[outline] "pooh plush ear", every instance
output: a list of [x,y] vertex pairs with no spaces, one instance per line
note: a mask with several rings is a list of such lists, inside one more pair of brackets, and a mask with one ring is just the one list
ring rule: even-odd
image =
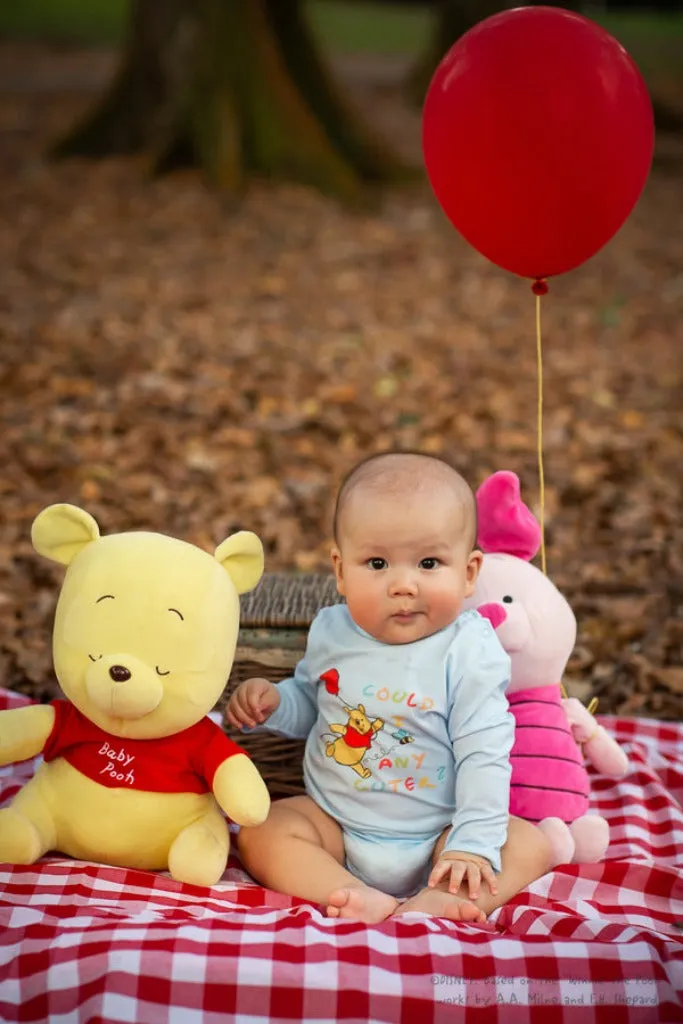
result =
[[98,539],[100,535],[98,524],[90,514],[75,506],[67,504],[56,504],[47,507],[39,513],[32,525],[31,536],[33,547],[39,554],[64,565],[69,565],[78,553],[87,545]]
[[217,560],[229,574],[239,594],[252,590],[260,580],[264,569],[264,555],[261,541],[255,534],[249,531],[240,531],[224,540],[216,549],[214,555]]

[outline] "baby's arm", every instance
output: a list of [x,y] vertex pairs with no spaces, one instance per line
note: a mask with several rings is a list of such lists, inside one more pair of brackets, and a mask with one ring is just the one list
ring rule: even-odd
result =
[[309,665],[311,648],[315,643],[315,620],[311,627],[304,656],[297,665],[293,676],[284,680],[276,686],[264,679],[250,679],[241,684],[232,696],[226,710],[226,718],[232,726],[246,730],[264,728],[291,738],[306,739],[317,719],[317,679],[313,678]]
[[514,739],[515,720],[509,710],[506,691],[510,675],[510,660],[488,622],[476,618],[456,638],[452,652],[451,703],[449,727],[455,763],[455,812],[452,829],[447,838],[443,854],[456,851],[482,858],[498,873],[501,867],[500,852],[507,838],[511,767],[509,756]]

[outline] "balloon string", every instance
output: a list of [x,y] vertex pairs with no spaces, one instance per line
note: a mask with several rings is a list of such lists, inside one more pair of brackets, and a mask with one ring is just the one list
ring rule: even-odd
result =
[[[543,459],[543,372],[542,349],[541,312],[541,296],[547,293],[547,284],[539,279],[534,285],[533,290],[536,297],[536,323],[537,357],[538,396],[537,415],[537,446],[540,490],[541,561],[543,575],[547,575],[545,539],[545,485]],[[561,696],[565,699],[569,697],[569,693],[563,681],[560,680]]]
[[[542,349],[541,312],[541,297],[549,291],[546,281],[542,279],[537,279],[531,287],[536,297],[536,323],[537,357],[538,396],[537,415],[537,446],[540,490],[541,560],[543,574],[547,575],[545,539],[545,486],[543,460],[543,372]],[[567,699],[570,695],[564,682],[560,680],[561,697]],[[597,701],[595,697],[588,706],[589,713],[593,714],[597,706]]]
[[545,487],[543,457],[543,372],[542,349],[541,314],[541,294],[539,290],[536,294],[536,320],[537,354],[538,395],[537,414],[537,446],[540,492],[541,557],[542,574],[547,575],[546,566],[545,529]]

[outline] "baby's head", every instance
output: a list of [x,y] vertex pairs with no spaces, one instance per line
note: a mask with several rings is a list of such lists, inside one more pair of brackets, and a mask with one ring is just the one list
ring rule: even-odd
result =
[[483,555],[476,548],[476,503],[472,491],[460,474],[440,458],[420,453],[398,452],[375,455],[357,465],[342,483],[337,499],[334,521],[334,544],[331,555],[339,592],[345,598],[352,618],[361,629],[384,643],[415,642],[441,630],[458,618],[466,598],[473,592]]

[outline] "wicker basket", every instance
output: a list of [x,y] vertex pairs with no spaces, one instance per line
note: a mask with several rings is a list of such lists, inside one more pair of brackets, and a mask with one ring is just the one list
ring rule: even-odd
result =
[[[341,602],[332,574],[301,574],[267,573],[255,590],[242,598],[240,630],[233,668],[226,688],[217,706],[221,711],[238,685],[248,678],[259,675],[277,683],[290,676],[303,654],[310,624],[320,608]],[[295,795],[304,791],[302,776],[303,741],[286,739],[269,733],[246,735],[227,730],[228,734],[248,752],[261,773],[273,796]]]

